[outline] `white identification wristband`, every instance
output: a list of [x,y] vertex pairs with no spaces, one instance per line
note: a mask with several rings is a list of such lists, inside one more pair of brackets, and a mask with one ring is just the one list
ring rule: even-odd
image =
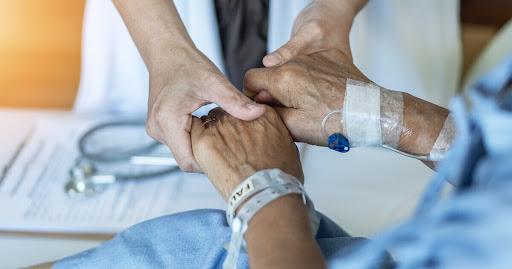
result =
[[239,213],[233,221],[232,226],[232,233],[230,243],[228,250],[228,254],[222,268],[229,269],[236,268],[237,263],[243,241],[243,237],[248,227],[248,225],[256,213],[273,201],[288,194],[302,194],[304,202],[306,199],[302,186],[291,183],[286,183],[288,184],[270,187],[256,194],[243,205]]
[[250,176],[238,185],[237,185],[232,193],[229,198],[228,203],[228,207],[226,211],[226,216],[228,224],[231,225],[234,217],[234,213],[240,205],[253,195],[261,191],[270,186],[278,185],[282,185],[288,183],[295,183],[302,186],[302,184],[294,177],[290,175],[285,173],[279,169],[267,169],[265,170],[261,170]]

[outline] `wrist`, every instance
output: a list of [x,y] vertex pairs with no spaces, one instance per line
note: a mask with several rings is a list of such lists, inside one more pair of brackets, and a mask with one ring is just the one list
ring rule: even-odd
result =
[[[287,238],[286,234],[295,234],[295,233],[303,239],[313,239],[309,225],[307,210],[300,195],[295,194],[291,194],[282,197],[272,202],[263,208],[253,217],[246,233],[246,239],[248,246],[266,241],[277,241],[284,238]],[[283,230],[279,229],[276,228],[282,228]]]
[[299,268],[292,265],[300,265],[304,266],[304,263],[315,263],[317,265],[303,268],[320,268],[317,263],[321,262],[321,253],[311,232],[307,210],[300,196],[295,194],[284,196],[274,201],[260,210],[254,217],[249,225],[245,236],[250,256],[251,268],[268,268],[272,267],[279,268],[279,265],[286,265],[291,268]]
[[446,109],[418,98],[406,93],[403,94],[404,104],[403,121],[402,132],[398,149],[403,151],[421,155],[429,154],[432,149],[445,122],[450,112]]
[[199,53],[200,53],[195,46],[192,41],[182,40],[173,40],[166,37],[162,37],[160,38],[149,41],[150,45],[147,46],[146,61],[147,67],[150,74],[162,72],[170,72],[191,63],[191,58],[196,58]]

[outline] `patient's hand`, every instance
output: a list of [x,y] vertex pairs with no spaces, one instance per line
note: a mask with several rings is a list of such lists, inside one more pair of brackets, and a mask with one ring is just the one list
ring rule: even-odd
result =
[[[338,50],[333,49],[319,52],[308,55],[299,55],[286,63],[277,67],[253,69],[246,73],[244,85],[245,93],[257,101],[273,105],[281,105],[285,107],[274,107],[282,118],[295,140],[312,144],[326,146],[326,138],[322,136],[321,123],[325,115],[331,111],[341,109],[344,99],[347,78],[365,82],[370,82],[356,67],[349,56]],[[341,126],[333,120],[327,126],[329,133],[340,132]]]
[[[258,102],[274,105],[276,110],[283,120],[293,137],[297,141],[324,146],[328,143],[326,138],[322,131],[322,121],[329,112],[343,109],[347,79],[363,82],[370,82],[351,61],[349,57],[340,51],[333,49],[306,55],[297,56],[285,64],[276,67],[253,69],[246,73],[244,88],[246,94]],[[449,110],[405,93],[401,93],[402,108],[400,115],[383,116],[379,119],[381,126],[380,132],[388,134],[382,139],[386,144],[408,153],[426,156],[432,151],[437,140],[446,123],[447,128],[439,148],[446,151],[454,134],[452,123],[448,119]],[[340,113],[336,113],[329,118],[326,125],[327,134],[338,133],[343,133],[343,124]],[[383,104],[388,105],[388,110],[399,109],[389,96],[393,92],[382,87],[379,98],[381,111]],[[347,114],[363,119],[371,119],[370,111],[366,114],[357,110]],[[367,101],[358,99],[361,104]],[[383,92],[387,93],[384,100]],[[398,91],[392,94],[400,94]],[[346,137],[350,140],[354,137]]]
[[252,121],[243,121],[231,116],[218,108],[211,111],[208,117],[203,118],[204,124],[199,118],[193,118],[191,134],[193,151],[195,157],[201,169],[209,178],[224,198],[227,199],[234,187],[249,176],[260,170],[272,168],[278,168],[302,180],[303,175],[297,149],[289,133],[278,114],[271,107],[266,107],[266,113],[261,117]]

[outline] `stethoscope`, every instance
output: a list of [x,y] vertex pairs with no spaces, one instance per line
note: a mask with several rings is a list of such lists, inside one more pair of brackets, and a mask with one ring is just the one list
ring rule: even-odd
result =
[[[144,121],[131,120],[102,123],[92,127],[85,132],[78,141],[79,157],[73,167],[69,171],[69,178],[64,187],[65,192],[72,198],[83,198],[96,194],[117,183],[139,180],[154,179],[178,171],[179,168],[175,160],[169,152],[165,154],[159,153],[159,149],[165,148],[159,143],[147,137],[144,127]],[[121,171],[102,171],[101,167],[111,168],[119,165]],[[132,134],[131,141],[128,134]]]

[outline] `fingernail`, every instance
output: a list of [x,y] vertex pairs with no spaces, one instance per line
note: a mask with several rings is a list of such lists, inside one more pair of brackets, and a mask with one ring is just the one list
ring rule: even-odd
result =
[[267,65],[273,66],[278,65],[280,64],[282,60],[280,55],[276,53],[271,53],[273,54],[268,55],[264,58],[266,58],[265,62],[266,60]]

